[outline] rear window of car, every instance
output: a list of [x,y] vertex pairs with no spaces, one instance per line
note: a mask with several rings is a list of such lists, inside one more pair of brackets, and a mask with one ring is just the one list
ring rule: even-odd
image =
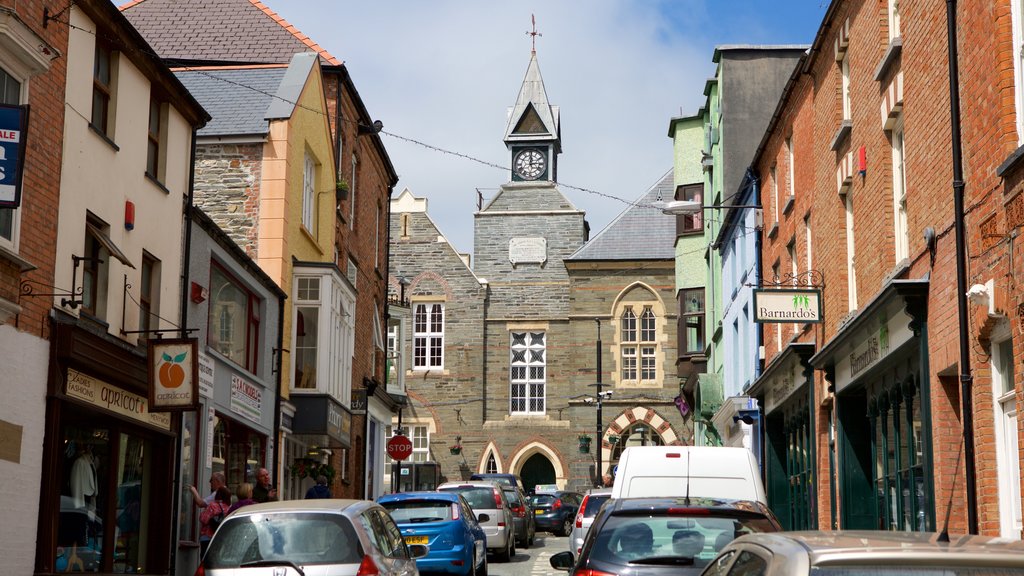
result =
[[704,567],[731,541],[741,534],[777,531],[771,521],[764,517],[742,517],[704,515],[696,516],[674,515],[613,515],[608,517],[592,541],[590,550],[582,552],[593,560],[621,565],[647,564]]
[[495,509],[500,507],[495,497],[494,488],[489,487],[467,486],[452,486],[439,489],[442,491],[460,493],[467,501],[471,508],[476,509]]
[[452,502],[441,500],[410,500],[406,501],[393,501],[380,503],[387,510],[396,523],[417,523],[436,522],[452,520]]
[[595,517],[602,504],[611,497],[608,495],[589,495],[586,501],[586,505],[584,511],[584,517]]
[[530,504],[535,507],[541,506],[550,505],[557,499],[557,496],[549,494],[543,494],[539,495],[534,495],[529,498]]
[[358,564],[363,556],[355,529],[346,517],[336,514],[308,513],[276,513],[239,516],[227,519],[211,541],[204,563],[207,569],[235,568],[251,562],[272,561],[289,561],[301,565],[334,564]]
[[509,503],[512,507],[518,506],[522,504],[522,500],[521,500],[518,492],[514,490],[504,490],[503,493],[505,498]]

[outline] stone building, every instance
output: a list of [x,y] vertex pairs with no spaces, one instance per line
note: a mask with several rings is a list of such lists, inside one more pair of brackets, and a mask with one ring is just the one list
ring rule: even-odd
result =
[[[680,443],[686,435],[673,399],[676,395],[673,242],[674,220],[649,207],[649,201],[659,194],[671,195],[671,174],[664,178],[591,243],[585,214],[559,190],[556,173],[561,140],[559,110],[549,103],[534,52],[503,138],[512,168],[509,179],[474,215],[474,259],[456,252],[426,214],[426,202],[406,192],[392,203],[392,293],[403,289],[412,309],[410,329],[404,338],[394,340],[395,352],[402,354],[409,404],[402,412],[402,426],[414,442],[414,459],[437,463],[440,479],[463,479],[476,472],[512,472],[521,475],[527,488],[543,482],[579,489],[594,485],[596,457],[601,456],[606,471],[617,455],[616,442]],[[598,435],[596,415],[596,375],[600,374],[613,394]],[[607,342],[600,372],[595,369],[596,318],[604,325]]]
[[[178,73],[219,108],[218,129],[201,133],[197,179],[197,202],[290,295],[286,302],[284,340],[276,352],[281,378],[281,428],[276,434],[274,476],[288,497],[302,497],[306,480],[290,474],[291,465],[312,459],[336,471],[331,487],[335,495],[374,498],[382,488],[374,482],[383,466],[385,428],[405,391],[386,383],[387,209],[397,175],[379,136],[381,126],[371,118],[344,64],[260,2],[247,0],[138,0],[121,8],[164,60],[188,67]],[[167,33],[169,21],[175,22],[173,35]]]

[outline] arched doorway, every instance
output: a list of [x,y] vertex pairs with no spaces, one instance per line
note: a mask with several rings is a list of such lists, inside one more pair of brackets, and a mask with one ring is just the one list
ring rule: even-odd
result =
[[535,453],[524,462],[520,470],[520,474],[525,490],[529,493],[533,492],[534,488],[537,484],[553,484],[556,480],[556,476],[554,467],[550,460],[544,455],[540,453]]

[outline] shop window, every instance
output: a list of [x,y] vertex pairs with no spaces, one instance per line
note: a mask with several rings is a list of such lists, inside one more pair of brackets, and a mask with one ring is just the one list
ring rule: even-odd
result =
[[256,484],[256,475],[260,468],[265,466],[265,446],[266,438],[245,425],[225,417],[219,413],[214,416],[213,429],[213,459],[212,472],[223,472],[229,489],[234,495],[242,483]]
[[510,359],[510,414],[544,414],[546,406],[546,332],[511,332]]
[[784,465],[788,482],[788,517],[791,522],[790,530],[809,530],[815,528],[815,512],[813,504],[815,500],[814,469],[815,464],[812,460],[811,444],[813,440],[810,424],[808,408],[806,404],[797,403],[787,408],[784,414],[785,423],[783,429],[785,433],[785,460]]
[[63,428],[62,479],[57,533],[55,566],[58,571],[136,573],[139,569],[148,565],[149,509],[149,484],[151,477],[152,454],[149,441],[139,436],[115,429],[75,425],[68,425]]
[[877,510],[878,529],[897,531],[927,531],[923,443],[922,410],[918,377],[911,375],[900,378],[890,375],[873,385],[869,393],[869,414],[873,452],[873,476]]
[[[16,252],[17,240],[18,211],[14,209],[0,208],[0,246]],[[15,78],[2,68],[0,68],[0,103],[5,104],[17,105],[21,103],[22,83]]]
[[211,264],[211,300],[209,310],[209,328],[207,332],[209,346],[247,370],[255,374],[257,370],[260,324],[260,300],[243,285],[216,263]]

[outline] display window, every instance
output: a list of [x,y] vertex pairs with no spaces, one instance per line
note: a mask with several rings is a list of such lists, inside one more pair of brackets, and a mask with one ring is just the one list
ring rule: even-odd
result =
[[256,484],[256,476],[259,468],[265,467],[266,436],[258,433],[245,425],[217,413],[213,422],[213,439],[212,472],[224,472],[228,487],[234,495],[242,483]]
[[[154,458],[168,457],[164,442],[158,442],[147,432],[113,421],[106,425],[83,419],[67,422],[62,426],[61,475],[55,556],[55,566],[58,572],[80,572],[111,571],[119,573],[135,573],[148,564],[149,527],[155,515],[151,504]],[[157,454],[155,445],[161,445],[162,456]]]

